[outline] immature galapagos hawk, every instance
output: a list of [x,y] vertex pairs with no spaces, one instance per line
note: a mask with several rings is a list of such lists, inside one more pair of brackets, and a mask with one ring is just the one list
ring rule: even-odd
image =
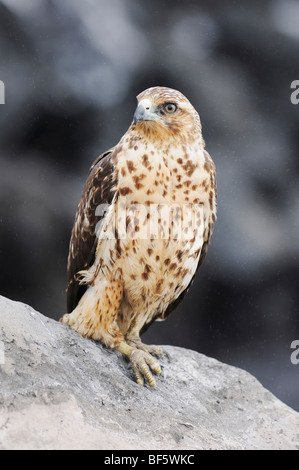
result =
[[[82,335],[102,342],[108,347],[116,349],[128,357],[139,384],[156,386],[152,373],[161,373],[160,363],[151,355],[159,356],[163,353],[160,348],[143,344],[139,336],[154,320],[164,320],[184,296],[205,256],[211,237],[216,216],[217,197],[215,167],[211,158],[205,150],[199,115],[184,95],[177,91],[166,87],[151,87],[137,96],[138,105],[131,125],[118,144],[100,156],[91,167],[77,212],[71,238],[68,262],[68,313],[60,320]],[[185,207],[200,209],[186,227],[182,228]],[[165,206],[173,216],[168,226],[165,216]],[[193,228],[192,236],[185,236],[189,225]],[[147,235],[138,236],[145,226]]]

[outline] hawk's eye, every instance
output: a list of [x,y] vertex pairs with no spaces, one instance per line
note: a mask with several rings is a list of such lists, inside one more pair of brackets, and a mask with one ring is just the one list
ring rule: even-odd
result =
[[167,112],[171,114],[172,113],[173,113],[177,110],[177,106],[173,103],[166,103],[164,106],[164,108]]

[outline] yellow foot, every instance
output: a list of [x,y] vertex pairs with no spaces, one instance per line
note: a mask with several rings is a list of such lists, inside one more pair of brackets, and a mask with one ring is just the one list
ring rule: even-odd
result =
[[123,342],[116,348],[128,357],[130,361],[133,370],[135,374],[136,380],[138,384],[143,385],[147,384],[153,388],[156,386],[156,383],[152,373],[159,374],[161,373],[161,367],[158,361],[152,357],[149,353],[135,348]]
[[134,338],[127,339],[127,344],[145,352],[149,354],[152,354],[158,357],[160,357],[164,354],[162,348],[155,346],[147,345],[143,343],[139,337],[132,337]]
[[155,388],[156,384],[155,380],[152,374],[153,371],[156,375],[161,373],[161,367],[158,361],[149,354],[143,351],[138,349],[134,349],[129,357],[132,368],[135,374],[137,383],[141,385],[147,383],[150,387]]

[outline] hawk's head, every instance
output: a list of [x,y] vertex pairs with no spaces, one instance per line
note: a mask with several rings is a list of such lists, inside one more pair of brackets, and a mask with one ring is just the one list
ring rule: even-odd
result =
[[168,137],[174,138],[177,137],[181,139],[201,136],[201,125],[199,115],[189,101],[183,94],[176,90],[165,87],[153,87],[144,91],[137,96],[138,105],[134,115],[133,125],[135,126],[136,131],[143,131],[148,137],[164,139]]

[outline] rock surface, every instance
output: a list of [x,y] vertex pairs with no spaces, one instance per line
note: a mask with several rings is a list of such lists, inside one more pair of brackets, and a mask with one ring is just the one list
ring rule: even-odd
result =
[[245,371],[229,366],[190,350],[168,346],[164,348],[166,353],[162,361],[163,371],[154,390],[138,386],[134,381],[132,372],[120,354],[108,350],[95,342],[81,338],[67,327],[36,312],[29,306],[0,297],[0,449],[157,449],[299,449],[299,414],[282,403],[260,385],[258,381]]

